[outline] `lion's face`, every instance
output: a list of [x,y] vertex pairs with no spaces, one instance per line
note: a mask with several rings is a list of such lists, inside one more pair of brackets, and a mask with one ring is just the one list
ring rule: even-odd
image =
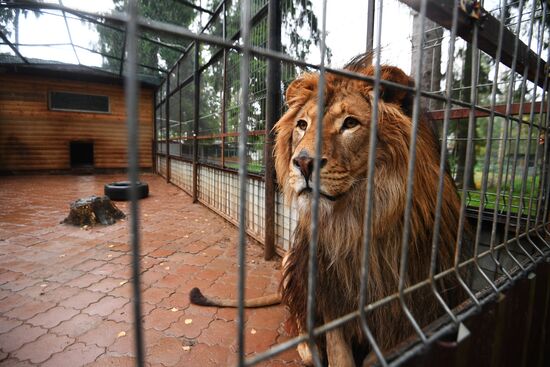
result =
[[[338,77],[332,74],[326,74],[325,103],[323,114],[322,149],[320,177],[320,191],[322,202],[328,204],[334,203],[346,196],[357,185],[363,183],[366,177],[369,156],[368,152],[373,95],[373,88],[371,83]],[[286,195],[302,204],[310,201],[314,185],[313,168],[315,153],[315,141],[318,128],[317,90],[318,74],[305,74],[294,81],[287,90],[286,98],[289,109],[276,125],[277,138],[275,147],[276,167],[279,183]],[[398,68],[384,67],[383,77],[408,84],[409,78]],[[386,93],[385,100],[380,102],[399,106],[406,93]],[[372,66],[358,70],[372,76]]]
[[[364,148],[368,145],[370,120],[370,103],[360,95],[351,91],[346,91],[333,100],[326,108],[323,118],[323,137],[320,178],[320,192],[323,199],[331,201],[336,200],[350,190],[354,183],[364,177],[368,158],[368,150]],[[292,124],[291,154],[288,163],[288,184],[299,200],[310,199],[313,186],[313,159],[315,155],[315,138],[318,128],[318,117],[317,104],[314,98],[307,101],[287,123]]]

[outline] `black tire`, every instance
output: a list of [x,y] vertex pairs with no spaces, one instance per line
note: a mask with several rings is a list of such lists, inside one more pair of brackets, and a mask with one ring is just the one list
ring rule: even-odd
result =
[[[126,201],[130,200],[130,196],[131,184],[129,181],[121,181],[119,182],[115,182],[104,185],[104,194],[112,200],[122,201]],[[137,199],[141,199],[147,197],[149,193],[149,188],[147,183],[137,182]]]

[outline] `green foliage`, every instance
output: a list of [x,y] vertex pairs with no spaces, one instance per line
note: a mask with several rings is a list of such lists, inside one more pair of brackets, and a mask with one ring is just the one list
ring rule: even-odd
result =
[[[196,16],[196,12],[171,0],[139,0],[138,3],[140,16],[151,19],[175,24],[185,27],[189,26]],[[172,66],[177,60],[181,53],[177,51],[146,40],[140,39],[138,43],[138,47],[139,63],[145,65],[155,68],[166,69]],[[104,57],[104,66],[111,69],[117,69],[120,67],[119,60],[123,52],[125,39],[124,32],[114,30],[110,28],[102,26],[97,26],[97,30],[99,34],[99,42],[97,46],[98,51],[112,56],[113,58]],[[145,32],[142,34],[150,39],[161,42],[168,43],[165,37],[160,37],[157,33]],[[125,11],[125,0],[113,0],[115,6],[114,10],[120,12]],[[173,41],[174,44],[181,47],[181,41]],[[149,73],[156,73],[150,70]]]
[[[0,31],[9,38],[13,33],[14,35],[15,43],[18,43],[19,21],[20,16],[27,17],[31,12],[37,19],[40,15],[40,12],[36,11],[32,11],[27,9],[9,8],[0,8]],[[43,0],[39,0],[36,2],[43,2]]]

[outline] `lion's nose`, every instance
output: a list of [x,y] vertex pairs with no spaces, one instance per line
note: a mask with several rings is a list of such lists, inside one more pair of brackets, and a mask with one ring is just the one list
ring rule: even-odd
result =
[[[313,172],[314,164],[314,158],[310,157],[307,153],[305,155],[302,151],[297,157],[293,159],[293,163],[300,171],[304,177],[307,183],[308,182]],[[321,168],[325,166],[327,162],[327,158],[322,158],[320,164]]]

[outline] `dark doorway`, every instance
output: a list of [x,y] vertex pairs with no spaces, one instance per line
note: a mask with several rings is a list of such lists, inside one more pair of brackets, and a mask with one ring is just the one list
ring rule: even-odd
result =
[[93,167],[94,161],[94,155],[93,142],[72,141],[70,144],[70,158],[71,168]]

